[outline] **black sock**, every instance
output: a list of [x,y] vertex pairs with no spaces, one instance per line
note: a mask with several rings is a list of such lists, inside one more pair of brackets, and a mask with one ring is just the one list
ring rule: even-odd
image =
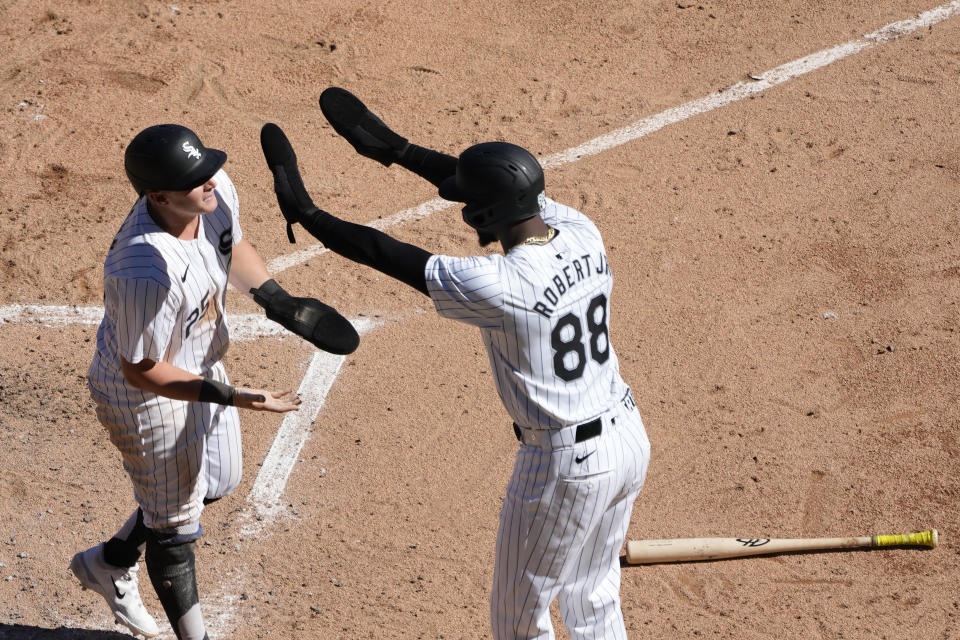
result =
[[131,544],[129,541],[121,540],[117,538],[112,538],[104,543],[104,559],[107,563],[116,567],[133,567],[139,559],[141,554],[138,545]]
[[125,541],[115,537],[104,543],[104,559],[108,564],[119,567],[133,567],[139,559],[141,554],[139,547],[146,542],[147,529],[144,524],[142,510],[138,509],[136,523],[133,530]]

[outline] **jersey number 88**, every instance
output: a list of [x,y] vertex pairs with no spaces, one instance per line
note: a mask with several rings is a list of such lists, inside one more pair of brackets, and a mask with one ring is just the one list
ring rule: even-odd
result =
[[[586,364],[586,346],[583,341],[584,335],[583,323],[577,315],[569,313],[560,318],[551,332],[551,343],[554,353],[553,359],[555,374],[567,383],[582,377]],[[589,348],[592,359],[602,365],[610,357],[606,309],[607,299],[605,295],[601,294],[592,299],[588,306],[586,316],[586,328],[589,333]]]

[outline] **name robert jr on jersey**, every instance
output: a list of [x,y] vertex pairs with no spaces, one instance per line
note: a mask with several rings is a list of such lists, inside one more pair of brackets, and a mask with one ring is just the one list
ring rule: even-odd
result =
[[609,264],[604,253],[600,253],[599,256],[583,255],[570,261],[552,277],[553,286],[546,287],[542,293],[542,299],[538,299],[532,309],[546,318],[550,318],[562,296],[583,281],[588,279],[595,275],[610,274]]

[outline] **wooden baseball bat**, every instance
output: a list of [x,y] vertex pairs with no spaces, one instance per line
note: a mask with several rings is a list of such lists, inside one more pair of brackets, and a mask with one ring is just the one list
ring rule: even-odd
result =
[[936,528],[924,531],[900,535],[879,535],[855,537],[782,539],[760,538],[685,538],[638,540],[628,541],[626,545],[626,563],[631,564],[643,564],[710,560],[798,551],[915,546],[934,548],[938,543],[938,533]]

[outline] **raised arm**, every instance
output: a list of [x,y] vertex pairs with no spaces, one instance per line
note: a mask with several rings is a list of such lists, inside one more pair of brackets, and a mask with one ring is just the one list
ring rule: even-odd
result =
[[299,223],[329,249],[349,259],[373,268],[416,289],[425,295],[429,295],[426,284],[425,269],[431,254],[417,246],[399,241],[376,229],[342,220],[316,207],[303,184],[295,154],[284,132],[276,124],[268,123],[261,130],[261,142],[267,163],[274,177],[274,185],[280,208],[288,224],[288,235],[293,242],[292,224]]
[[396,163],[429,181],[436,186],[455,173],[458,161],[456,157],[413,144],[393,131],[360,100],[347,90],[337,87],[330,87],[322,92],[319,100],[321,111],[336,131],[351,144],[359,154],[377,161],[386,166]]

